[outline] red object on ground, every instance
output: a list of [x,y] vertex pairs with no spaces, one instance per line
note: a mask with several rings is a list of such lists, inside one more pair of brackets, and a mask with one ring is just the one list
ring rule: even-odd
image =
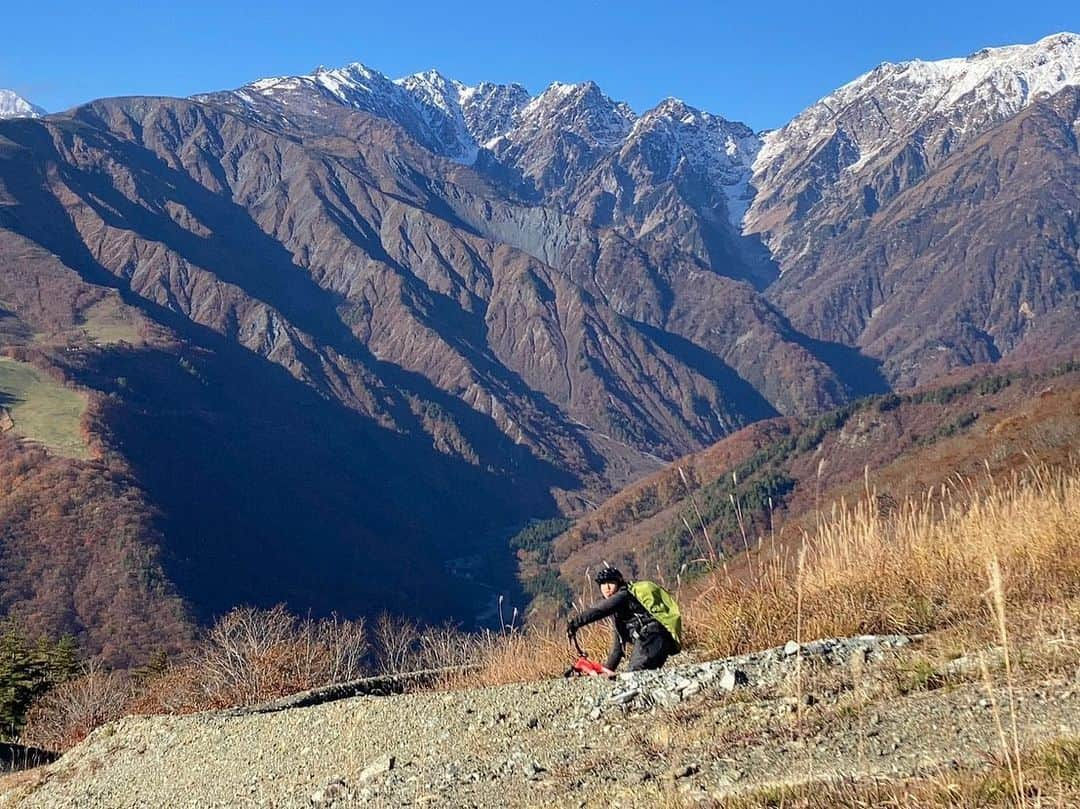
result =
[[600,664],[590,659],[586,656],[582,655],[575,660],[572,667],[578,674],[588,676],[606,676],[614,674],[611,670]]
[[577,657],[571,666],[564,674],[565,678],[576,675],[581,676],[613,676],[614,672],[606,667],[588,658],[580,646],[575,635],[570,636],[577,652]]

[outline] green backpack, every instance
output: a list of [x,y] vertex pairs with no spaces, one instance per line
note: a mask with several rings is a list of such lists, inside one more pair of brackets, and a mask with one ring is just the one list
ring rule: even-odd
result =
[[642,580],[628,583],[629,591],[669,633],[675,641],[677,646],[681,649],[682,637],[682,623],[679,607],[672,595],[665,589],[654,582]]

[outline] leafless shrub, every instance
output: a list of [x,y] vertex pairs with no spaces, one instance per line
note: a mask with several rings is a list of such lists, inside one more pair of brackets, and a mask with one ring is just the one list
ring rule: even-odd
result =
[[200,644],[193,663],[197,679],[210,705],[215,706],[251,704],[315,687],[357,678],[363,674],[363,662],[368,649],[363,621],[298,619],[279,605],[269,610],[259,610],[248,607],[236,608],[217,622]]
[[199,672],[193,664],[186,664],[172,667],[157,677],[144,681],[126,710],[130,713],[142,715],[151,714],[187,714],[214,707],[209,702],[202,683],[199,678]]
[[421,645],[421,633],[419,627],[411,620],[383,612],[376,619],[373,638],[379,670],[384,674],[394,674],[418,668],[416,658]]
[[82,675],[56,686],[36,701],[29,711],[20,741],[24,744],[49,750],[65,750],[78,743],[97,727],[121,716],[132,696],[132,686],[129,678],[119,672],[107,671],[99,664],[90,664]]
[[335,615],[317,623],[317,641],[326,651],[325,677],[332,683],[343,682],[358,678],[365,674],[367,656],[369,651],[364,621],[362,619],[344,620]]
[[349,621],[336,617],[320,620],[295,618],[280,605],[270,610],[262,611],[251,608],[237,608],[219,620],[200,642],[189,662],[171,667],[162,674],[147,680],[129,706],[131,713],[189,713],[202,710],[253,704],[317,687],[356,679],[366,674],[366,662],[369,649],[363,620]]
[[427,628],[419,635],[419,668],[432,669],[453,667],[465,665],[473,659],[478,645],[478,636],[463,632],[456,626],[449,624]]

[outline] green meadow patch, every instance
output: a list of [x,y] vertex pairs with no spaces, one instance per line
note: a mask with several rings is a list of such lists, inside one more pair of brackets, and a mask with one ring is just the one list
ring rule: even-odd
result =
[[6,408],[14,424],[11,433],[24,439],[42,444],[58,455],[77,458],[88,458],[88,451],[80,431],[80,421],[87,404],[85,396],[58,383],[31,365],[0,356],[0,407]]
[[90,339],[99,345],[111,345],[123,342],[140,345],[142,339],[139,333],[136,320],[118,301],[111,298],[106,298],[83,311],[80,327]]

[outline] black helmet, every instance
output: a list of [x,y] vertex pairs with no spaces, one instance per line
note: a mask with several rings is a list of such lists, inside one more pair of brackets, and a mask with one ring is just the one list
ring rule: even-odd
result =
[[598,571],[595,576],[595,582],[599,585],[605,583],[623,584],[624,580],[623,576],[617,568],[609,566],[605,566]]

